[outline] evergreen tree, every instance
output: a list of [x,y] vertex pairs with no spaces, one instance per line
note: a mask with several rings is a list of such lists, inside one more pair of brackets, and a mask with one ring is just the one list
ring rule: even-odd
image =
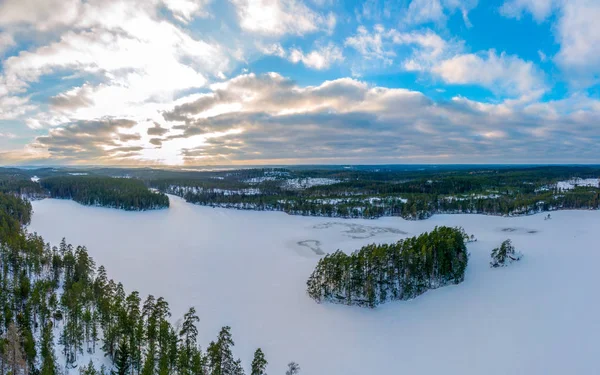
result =
[[516,251],[510,239],[504,240],[499,248],[492,249],[490,266],[494,268],[503,267],[509,264],[522,258],[522,254]]
[[52,329],[52,325],[49,321],[42,329],[41,346],[41,353],[42,361],[40,375],[56,375],[58,371],[57,370],[56,359],[54,351],[54,338]]
[[129,375],[130,367],[130,349],[128,343],[126,339],[122,339],[119,343],[115,356],[115,370],[113,371],[113,375]]
[[210,375],[243,375],[243,370],[239,361],[234,359],[231,349],[234,345],[229,326],[225,326],[221,330],[218,336],[218,340],[215,342],[211,342],[208,348],[207,353],[209,359]]
[[251,364],[251,375],[266,375],[266,367],[268,363],[266,359],[265,358],[263,351],[259,348],[255,351],[253,360]]
[[181,345],[179,349],[179,356],[178,360],[179,364],[179,371],[180,375],[186,375],[192,373],[192,361],[196,355],[197,347],[197,339],[198,331],[196,325],[199,320],[194,307],[191,307],[188,312],[184,316],[184,320],[179,335]]
[[92,360],[90,360],[87,366],[84,366],[80,371],[80,375],[99,375],[93,364]]
[[299,374],[300,370],[300,366],[296,363],[295,362],[291,362],[288,364],[288,368],[286,372],[286,375],[294,375]]

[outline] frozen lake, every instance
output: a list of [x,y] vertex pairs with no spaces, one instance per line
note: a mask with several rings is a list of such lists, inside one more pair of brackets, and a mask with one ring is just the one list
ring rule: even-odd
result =
[[[56,246],[63,237],[75,245],[85,245],[98,264],[105,265],[111,278],[124,283],[127,293],[137,289],[145,299],[146,294],[166,297],[175,318],[180,318],[190,306],[195,306],[200,317],[199,332],[203,348],[216,337],[220,327],[230,324],[235,342],[234,355],[241,357],[247,372],[255,349],[260,346],[268,356],[268,374],[284,374],[287,362],[298,361],[305,375],[392,374],[600,374],[600,302],[598,298],[600,251],[598,244],[600,211],[553,211],[551,220],[544,220],[544,215],[510,218],[475,215],[438,215],[426,221],[406,221],[402,219],[354,220],[292,216],[277,212],[240,211],[196,206],[171,196],[171,209],[158,211],[134,212],[83,206],[71,201],[49,199],[33,202],[34,215],[29,230],[37,232]],[[392,302],[373,310],[337,305],[317,304],[305,294],[306,281],[322,252],[351,251],[367,243],[392,241],[419,234],[440,225],[461,226],[479,240],[468,245],[471,255],[465,283],[428,292],[412,301]],[[508,237],[525,256],[522,261],[508,268],[491,270],[488,265],[490,251]]]

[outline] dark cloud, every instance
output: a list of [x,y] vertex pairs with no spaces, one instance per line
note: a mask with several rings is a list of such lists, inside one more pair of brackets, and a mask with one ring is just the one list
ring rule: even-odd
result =
[[162,146],[162,144],[163,140],[159,138],[152,138],[148,141],[152,144],[156,146]]
[[[156,154],[174,152],[188,164],[199,164],[305,162],[331,163],[468,162],[499,162],[596,160],[600,155],[595,146],[600,139],[597,119],[600,114],[598,100],[575,98],[577,111],[569,110],[574,104],[563,101],[530,104],[518,102],[482,103],[459,97],[443,101],[435,101],[419,92],[371,86],[349,78],[325,82],[318,86],[301,87],[277,74],[268,74],[263,76],[245,75],[211,86],[213,91],[162,114],[165,119],[176,118],[179,123],[163,127],[156,123],[147,132],[151,137],[148,145]],[[141,150],[140,146],[128,146],[124,141],[139,140],[138,136],[122,133],[122,128],[131,128],[134,123],[121,120],[102,119],[97,121],[78,122],[50,132],[47,137],[38,137],[38,144],[48,149],[52,156],[75,159],[116,160],[120,157],[135,158]],[[162,147],[192,143],[179,140],[200,136],[198,146],[172,151],[175,147]]]
[[129,129],[136,125],[135,121],[124,119],[116,119],[106,118],[98,120],[88,121],[82,120],[51,130],[47,136],[36,137],[34,147],[48,150],[52,158],[69,159],[75,161],[88,161],[130,157],[138,154],[144,148],[140,146],[122,146],[123,142],[140,139],[139,134],[132,134],[120,133],[120,130]]
[[127,134],[122,133],[118,134],[118,137],[121,142],[126,142],[136,140],[140,140],[141,138],[140,134],[135,133],[133,134]]
[[148,135],[157,136],[162,136],[168,132],[168,129],[166,128],[161,127],[161,125],[155,122],[153,127],[148,128],[147,133]]

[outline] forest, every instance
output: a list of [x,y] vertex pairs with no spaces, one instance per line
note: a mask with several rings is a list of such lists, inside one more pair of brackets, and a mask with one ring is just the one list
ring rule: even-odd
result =
[[[188,202],[207,206],[257,210],[282,211],[290,214],[350,218],[376,218],[384,216],[398,216],[412,220],[425,219],[435,214],[446,213],[472,213],[494,215],[525,215],[539,212],[566,209],[599,209],[600,188],[596,186],[582,186],[567,190],[559,188],[556,182],[576,178],[599,178],[600,169],[595,167],[557,166],[553,167],[493,167],[465,168],[417,171],[413,169],[406,171],[382,168],[351,170],[309,170],[259,169],[198,174],[194,179],[188,172],[179,179],[163,179],[156,175],[148,183],[159,190],[182,197]],[[314,186],[302,187],[290,185],[290,181],[311,181],[318,181]],[[326,179],[328,184],[318,184],[319,179]]]
[[[283,211],[289,214],[349,218],[376,218],[384,216],[397,216],[412,220],[426,219],[435,214],[450,213],[470,213],[509,216],[534,214],[539,212],[566,209],[598,209],[600,205],[600,186],[578,186],[568,189],[561,188],[559,182],[579,178],[600,178],[600,166],[413,166],[391,165],[387,166],[311,166],[301,167],[197,170],[134,168],[45,168],[30,170],[14,169],[0,169],[0,191],[12,191],[33,198],[53,197],[73,199],[86,205],[98,205],[129,210],[141,210],[168,207],[168,198],[163,194],[174,194],[191,203],[208,206],[253,210]],[[34,176],[40,179],[39,184],[29,179]]]
[[[73,246],[64,240],[57,246],[51,246],[35,233],[28,233],[24,227],[31,219],[31,204],[14,193],[10,194],[0,193],[0,374],[23,375],[31,374],[50,375],[66,374],[69,370],[86,375],[165,375],[170,374],[193,375],[240,375],[245,373],[240,360],[231,354],[234,343],[230,326],[223,327],[216,338],[202,349],[199,344],[197,325],[200,319],[192,306],[184,316],[181,324],[173,324],[168,302],[163,298],[150,295],[144,299],[135,291],[127,293],[123,285],[109,278],[107,270],[102,266],[97,267],[85,246]],[[85,354],[107,356],[112,366],[96,368],[92,363],[74,370],[78,359]],[[257,349],[250,367],[252,375],[265,375],[267,361],[262,350]],[[299,366],[291,362],[290,368]]]
[[324,301],[349,305],[355,305],[373,308],[380,304],[393,300],[405,300],[414,298],[430,289],[438,288],[450,284],[457,284],[463,281],[469,257],[466,248],[467,234],[460,228],[436,227],[433,231],[414,237],[401,240],[393,244],[367,245],[349,255],[339,250],[320,259],[315,269],[307,280],[307,292],[310,297],[319,303]]
[[169,207],[169,201],[167,196],[163,193],[150,191],[142,181],[135,179],[106,177],[98,176],[56,176],[40,179],[41,186],[48,191],[49,195],[53,198],[71,199],[82,204],[115,208],[126,210],[148,210]]

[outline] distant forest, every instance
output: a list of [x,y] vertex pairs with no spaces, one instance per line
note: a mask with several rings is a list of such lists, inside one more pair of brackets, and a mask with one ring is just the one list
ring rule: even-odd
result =
[[169,199],[164,193],[150,191],[142,181],[133,179],[104,177],[98,176],[58,176],[56,177],[51,177],[40,180],[41,186],[48,191],[49,195],[53,198],[61,198],[71,199],[85,205],[91,205],[115,208],[126,210],[146,210],[169,207]]
[[[141,210],[168,207],[168,199],[163,193],[177,195],[194,204],[238,209],[283,211],[290,214],[347,218],[376,218],[384,216],[397,216],[412,220],[424,219],[438,213],[471,213],[510,216],[565,209],[598,209],[600,205],[599,166],[327,166],[319,167],[300,167],[202,171],[141,168],[96,168],[92,169],[46,168],[32,170],[14,169],[0,169],[0,191],[10,191],[33,198],[48,196],[73,199],[83,204],[96,205],[132,210]],[[594,181],[568,187],[559,183],[579,178]],[[147,188],[155,188],[159,193],[152,192]],[[40,183],[31,181],[34,176]]]
[[473,213],[495,215],[525,215],[539,212],[566,209],[599,209],[600,191],[599,186],[576,186],[571,189],[563,189],[556,183],[575,178],[594,178],[597,182],[600,175],[600,167],[557,166],[553,167],[482,167],[447,168],[418,170],[413,168],[405,171],[397,168],[373,167],[354,170],[327,169],[321,170],[261,169],[201,173],[196,175],[182,172],[180,178],[173,178],[173,172],[169,173],[169,178],[159,178],[156,173],[147,183],[162,191],[180,196],[189,202],[208,206],[255,210],[276,210],[291,214],[351,218],[376,218],[384,216],[398,216],[408,219],[425,219],[437,213]]
[[307,291],[309,296],[318,302],[324,301],[343,304],[365,306],[373,308],[382,303],[392,300],[405,300],[413,298],[429,290],[452,284],[457,284],[463,281],[468,261],[468,255],[465,242],[468,237],[461,228],[436,227],[433,231],[399,241],[394,244],[371,245],[365,246],[349,255],[339,250],[320,259],[315,269],[307,281]]

